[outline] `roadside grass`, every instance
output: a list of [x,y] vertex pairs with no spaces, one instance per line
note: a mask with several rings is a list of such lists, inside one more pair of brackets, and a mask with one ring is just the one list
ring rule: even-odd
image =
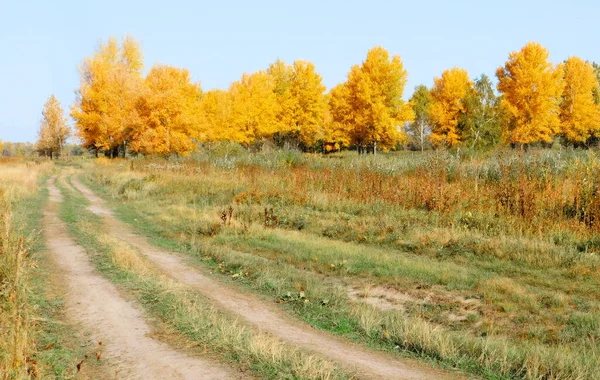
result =
[[[508,156],[478,162],[429,158],[415,164],[389,158],[324,160],[305,156],[291,165],[276,166],[270,157],[204,160],[197,158],[198,163],[136,160],[134,171],[125,163],[85,164],[87,183],[111,201],[119,217],[153,237],[163,247],[186,251],[200,263],[279,301],[291,311],[312,325],[387,349],[402,348],[414,354],[489,377],[593,378],[598,371],[598,347],[599,277],[594,225],[574,221],[568,213],[558,214],[531,200],[524,215],[486,203],[507,185],[494,176],[519,179],[526,170],[535,186],[561,186],[563,207],[570,205],[568,198],[582,193],[576,189],[581,167],[597,165],[594,157],[574,154],[563,158],[550,156],[524,157],[518,165]],[[468,201],[452,210],[434,207],[428,210],[417,204],[413,189],[413,207],[379,189],[370,172],[388,176],[398,182],[415,172],[434,180],[418,168],[424,163],[443,166],[446,178],[435,185],[449,192],[455,185],[466,189],[479,179],[479,196],[489,200]],[[360,172],[363,178],[371,179],[371,192],[388,194],[373,199],[361,181],[344,173],[335,186],[326,184],[324,178],[334,179],[333,169]],[[403,296],[386,309],[372,305],[389,301],[367,295],[370,288],[385,288]],[[231,205],[233,217],[220,220]],[[359,289],[358,296],[351,296],[349,289]],[[520,199],[518,186],[511,194]]]
[[213,306],[197,292],[165,276],[133,248],[103,232],[102,221],[86,209],[87,201],[65,181],[61,181],[57,184],[63,193],[64,199],[60,213],[78,243],[87,250],[99,271],[105,276],[128,292],[152,315],[157,317],[180,335],[178,339],[180,347],[193,347],[196,353],[211,352],[213,357],[223,358],[261,378],[280,379],[285,378],[328,379],[349,378],[347,374],[331,362],[287,345],[267,334],[260,332],[241,323],[233,316]]
[[77,375],[83,378],[88,371],[78,372],[76,365],[89,350],[80,347],[79,334],[74,326],[68,324],[62,314],[62,301],[53,288],[51,272],[52,268],[44,251],[45,247],[41,233],[43,212],[48,196],[45,186],[46,177],[53,171],[53,164],[41,162],[2,162],[0,170],[0,207],[1,211],[0,246],[0,379],[48,378],[61,379],[72,378]]

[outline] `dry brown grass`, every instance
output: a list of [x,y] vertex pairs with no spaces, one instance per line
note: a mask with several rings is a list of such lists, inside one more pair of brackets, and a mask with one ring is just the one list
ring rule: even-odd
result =
[[0,164],[0,375],[3,379],[36,377],[38,370],[32,357],[35,352],[35,344],[33,340],[31,316],[33,312],[28,294],[29,290],[29,276],[33,263],[29,255],[30,237],[24,236],[21,225],[14,214],[14,209],[21,203],[34,196],[39,189],[38,184],[40,177],[51,169],[51,164],[34,164],[9,161]]

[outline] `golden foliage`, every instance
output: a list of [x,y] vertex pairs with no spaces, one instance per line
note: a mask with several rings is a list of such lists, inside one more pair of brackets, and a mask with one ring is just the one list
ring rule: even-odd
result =
[[200,106],[201,119],[199,129],[199,141],[211,141],[228,140],[225,132],[228,128],[231,112],[231,97],[228,91],[218,90],[211,90],[203,94]]
[[198,138],[199,134],[198,126],[199,122],[201,90],[199,84],[192,83],[188,70],[165,66],[154,66],[145,78],[143,95],[137,103],[137,110],[141,120],[141,125],[132,132],[130,147],[133,152],[142,152],[148,154],[187,154],[196,147],[192,140]]
[[[197,148],[197,143],[226,140],[247,146],[268,138],[279,144],[290,141],[310,150],[320,146],[327,151],[353,146],[359,149],[388,150],[407,141],[406,127],[417,131],[422,145],[431,126],[430,140],[433,145],[453,147],[470,138],[469,131],[484,124],[493,129],[485,133],[490,146],[497,143],[501,124],[505,142],[516,144],[551,142],[554,136],[561,134],[571,143],[584,144],[600,132],[598,67],[573,57],[560,66],[550,64],[547,50],[538,43],[529,43],[519,51],[511,53],[505,65],[497,69],[498,89],[503,95],[497,98],[488,83],[484,93],[478,92],[465,70],[457,68],[444,71],[431,88],[431,104],[416,107],[421,115],[418,124],[406,125],[416,117],[412,104],[402,99],[408,75],[399,56],[392,56],[382,47],[372,47],[363,63],[352,67],[345,82],[336,86],[327,94],[322,79],[311,62],[299,60],[290,65],[278,59],[264,71],[244,75],[225,90],[212,90],[203,95],[199,84],[192,83],[188,70],[156,65],[146,77],[142,76],[143,59],[139,43],[127,36],[120,43],[114,37],[101,45],[94,55],[85,59],[81,67],[81,79],[76,101],[71,108],[71,115],[75,120],[76,133],[84,147],[113,156],[129,149],[134,153],[151,154],[185,154]],[[486,116],[477,116],[479,124],[473,124],[479,100],[484,95],[493,100],[493,105],[486,103]],[[50,138],[40,131],[38,150],[48,152]]]
[[142,54],[138,43],[129,37],[125,37],[120,47],[116,39],[110,38],[107,43],[101,45],[98,51],[91,57],[85,59],[81,67],[81,79],[76,101],[71,108],[71,116],[75,119],[77,134],[82,140],[84,147],[99,150],[109,150],[124,146],[129,142],[131,132],[140,122],[136,107],[137,99],[143,85],[141,73],[142,64]]
[[[383,149],[388,149],[405,140],[406,136],[403,130],[403,124],[414,119],[414,114],[409,104],[403,101],[402,97],[407,78],[407,74],[400,57],[396,55],[390,58],[389,54],[383,47],[375,47],[368,52],[366,60],[360,65],[353,66],[346,81],[331,98],[334,102],[332,110],[334,130],[340,131],[345,130],[349,132],[351,143],[363,147],[379,144]],[[344,109],[350,113],[342,115],[340,109]]]
[[347,84],[343,83],[333,87],[328,95],[329,111],[326,115],[325,122],[325,138],[331,150],[337,150],[351,145],[351,106],[347,100],[349,97]]
[[253,74],[244,74],[240,80],[232,84],[229,90],[231,98],[231,113],[229,125],[223,132],[223,138],[228,140],[237,142],[244,145],[248,145],[254,142],[258,139],[270,137],[278,131],[278,122],[277,117],[280,107],[276,95],[274,91],[275,83],[272,77],[265,71],[260,71]]
[[269,67],[268,73],[274,79],[274,88],[280,108],[277,119],[280,124],[278,132],[291,133],[299,137],[300,141],[307,146],[313,145],[324,138],[324,118],[327,105],[324,93],[326,88],[322,83],[322,77],[317,73],[313,64],[309,62],[298,60],[291,66],[287,65],[282,60],[278,60]]
[[451,147],[458,145],[461,141],[461,135],[458,127],[460,115],[465,111],[465,105],[464,100],[469,91],[473,87],[473,83],[464,69],[458,68],[453,68],[443,72],[441,77],[434,79],[434,85],[431,91],[432,104],[430,109],[429,114],[433,123],[430,138],[431,142],[435,146],[445,145]]
[[598,82],[595,75],[593,66],[577,57],[570,57],[563,66],[565,86],[563,92],[560,113],[560,117],[562,128],[562,133],[567,140],[577,143],[585,143],[594,133],[598,132],[600,125],[600,110],[594,99],[594,92],[598,87]]
[[504,126],[504,140],[510,143],[527,144],[537,142],[551,142],[553,138],[560,130],[559,107],[560,98],[563,92],[562,69],[553,65],[548,61],[549,53],[543,46],[538,43],[530,42],[519,51],[511,53],[504,67],[499,67],[496,73],[499,80],[498,89],[503,95],[502,105],[507,110],[511,121]]
[[67,121],[63,110],[57,98],[53,95],[51,95],[45,104],[42,113],[43,117],[40,122],[40,126],[36,148],[37,151],[51,157],[55,154],[60,154],[70,134],[70,130],[67,125]]

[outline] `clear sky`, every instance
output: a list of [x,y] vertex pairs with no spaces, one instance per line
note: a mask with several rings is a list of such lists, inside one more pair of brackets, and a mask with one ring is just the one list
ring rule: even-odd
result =
[[120,0],[0,0],[0,139],[11,141],[35,141],[43,104],[50,94],[55,93],[66,110],[73,101],[79,83],[78,64],[109,37],[129,34],[141,42],[147,69],[157,62],[189,69],[204,89],[225,88],[244,73],[267,68],[278,57],[290,63],[297,58],[313,61],[329,89],[344,80],[351,66],[362,62],[371,46],[380,45],[401,56],[410,77],[404,97],[409,98],[415,85],[423,83],[431,87],[434,76],[439,76],[443,70],[456,66],[466,68],[473,78],[483,73],[493,76],[497,67],[505,62],[509,52],[519,49],[529,41],[538,41],[549,49],[553,62],[561,61],[573,55],[592,61],[600,61],[600,49],[597,36],[600,3],[594,1],[522,0],[487,1],[481,0],[429,1],[425,0],[405,1],[381,0],[357,1],[321,0],[237,1],[217,0],[211,1],[159,0],[134,1]]

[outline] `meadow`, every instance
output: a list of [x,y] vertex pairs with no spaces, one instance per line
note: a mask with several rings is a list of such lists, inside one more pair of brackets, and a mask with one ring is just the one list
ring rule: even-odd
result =
[[337,362],[284,342],[250,325],[193,288],[166,274],[114,226],[107,230],[79,188],[79,181],[99,195],[120,221],[161,249],[180,252],[192,270],[209,273],[239,294],[251,293],[295,319],[372,351],[382,351],[401,360],[416,359],[443,370],[458,369],[463,375],[486,378],[591,379],[600,371],[599,348],[600,328],[600,242],[599,157],[595,151],[562,150],[502,151],[473,156],[446,152],[397,152],[371,156],[350,152],[322,155],[267,149],[253,154],[234,144],[215,144],[187,158],[80,159],[54,162],[2,161],[2,244],[0,254],[0,335],[0,371],[4,378],[91,378],[105,373],[106,363],[100,359],[80,373],[80,365],[93,353],[84,331],[63,315],[63,289],[57,285],[57,267],[48,257],[41,234],[44,205],[48,199],[46,179],[53,175],[64,200],[56,210],[98,271],[143,308],[156,336],[178,350],[213,357],[258,378],[352,378],[352,371]]
[[416,153],[404,152],[374,156],[358,156],[350,152],[325,156],[286,151],[249,153],[232,144],[216,145],[187,159],[165,159],[97,160],[81,163],[83,181],[109,201],[121,219],[153,238],[155,243],[190,255],[199,267],[209,267],[225,279],[267,297],[312,326],[379,349],[426,360],[490,378],[592,378],[600,369],[598,357],[600,331],[599,298],[600,201],[597,196],[600,179],[596,176],[600,162],[595,151],[546,150],[526,152],[496,152],[484,157],[464,157],[444,152]]

